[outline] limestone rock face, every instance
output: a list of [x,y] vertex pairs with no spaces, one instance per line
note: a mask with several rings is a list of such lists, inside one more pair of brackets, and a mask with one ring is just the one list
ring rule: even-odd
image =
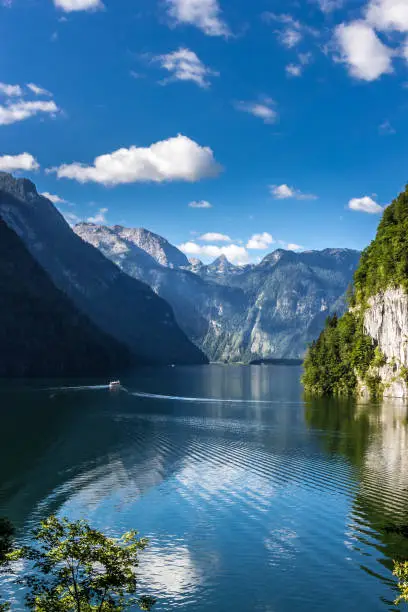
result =
[[400,288],[389,288],[384,292],[369,298],[369,307],[364,314],[364,329],[374,339],[386,360],[386,364],[378,368],[378,374],[384,387],[384,397],[408,398],[408,386],[402,368],[408,368],[408,295]]

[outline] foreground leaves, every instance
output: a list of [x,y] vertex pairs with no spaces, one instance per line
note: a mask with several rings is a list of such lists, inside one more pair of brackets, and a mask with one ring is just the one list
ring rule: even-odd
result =
[[395,604],[398,605],[402,602],[408,602],[408,561],[400,562],[396,561],[394,564],[394,568],[393,573],[398,579],[398,586],[400,593],[399,597],[395,600]]
[[155,602],[153,598],[146,596],[137,596],[137,581],[138,553],[146,547],[147,539],[138,539],[136,531],[127,532],[120,538],[111,538],[89,526],[86,521],[70,521],[52,516],[41,523],[40,528],[34,532],[35,546],[24,547],[8,555],[9,560],[28,560],[33,571],[22,579],[29,591],[26,600],[28,608],[37,612],[120,612],[136,605],[143,610],[150,610]]

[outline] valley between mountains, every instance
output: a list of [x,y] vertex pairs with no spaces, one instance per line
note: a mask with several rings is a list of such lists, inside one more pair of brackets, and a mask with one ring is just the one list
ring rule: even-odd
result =
[[[17,179],[7,173],[0,173],[0,217],[4,225],[0,228],[11,248],[3,249],[3,302],[11,305],[17,302],[15,291],[30,279],[29,269],[31,264],[44,286],[43,293],[33,291],[41,322],[47,318],[57,325],[39,331],[44,354],[48,356],[45,364],[36,363],[34,326],[26,308],[4,308],[2,318],[10,323],[10,311],[21,325],[33,330],[32,338],[27,332],[19,349],[33,356],[33,363],[28,359],[20,368],[7,362],[9,357],[3,352],[1,368],[7,375],[48,374],[47,363],[59,363],[58,367],[50,368],[61,375],[76,372],[73,360],[63,357],[63,347],[55,345],[60,325],[75,348],[75,338],[87,338],[88,348],[80,362],[83,373],[94,371],[85,364],[104,347],[103,368],[130,362],[136,364],[186,364],[213,361],[248,363],[257,359],[303,357],[307,346],[320,332],[328,315],[345,311],[345,294],[359,260],[359,252],[345,249],[331,249],[298,253],[277,249],[256,265],[235,266],[222,256],[208,266],[197,260],[190,260],[164,238],[145,229],[80,223],[72,229],[50,200],[38,193],[33,183],[26,179]],[[25,262],[24,269],[15,264],[20,260]],[[11,276],[10,266],[16,266]]]
[[74,231],[84,240],[98,249],[127,274],[149,285],[155,293],[167,301],[173,309],[177,322],[190,339],[213,361],[236,362],[248,362],[261,358],[301,358],[310,342],[319,334],[328,315],[345,311],[345,293],[359,261],[359,252],[345,249],[330,249],[297,253],[280,249],[273,251],[257,265],[234,266],[223,255],[208,266],[196,259],[189,260],[182,252],[163,238],[145,229],[118,226],[110,227],[83,222],[74,227]]

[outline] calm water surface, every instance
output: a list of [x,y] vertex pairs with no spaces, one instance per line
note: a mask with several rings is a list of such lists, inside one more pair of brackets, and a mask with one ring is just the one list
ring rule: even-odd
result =
[[394,586],[391,571],[393,557],[408,556],[408,539],[401,536],[401,527],[408,527],[408,435],[406,407],[391,402],[378,405],[334,401],[303,401],[299,368],[282,366],[214,367],[145,369],[122,381],[130,393],[113,394],[98,388],[56,392],[9,386],[0,387],[1,432],[0,461],[0,513],[9,516],[17,525],[22,540],[41,518],[53,512],[73,518],[86,517],[96,527],[116,535],[134,527],[151,541],[141,566],[143,588],[158,596],[157,612],[168,610],[256,612],[393,610]]

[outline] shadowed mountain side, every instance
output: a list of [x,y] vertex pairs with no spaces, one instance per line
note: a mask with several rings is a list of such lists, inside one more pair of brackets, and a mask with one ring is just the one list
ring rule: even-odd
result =
[[115,370],[121,370],[130,363],[130,354],[126,347],[107,335],[96,327],[86,316],[79,312],[66,295],[55,287],[47,274],[34,259],[18,236],[0,219],[0,376],[5,377],[60,376],[84,376],[110,374]]
[[25,179],[15,179],[7,173],[0,173],[0,214],[6,222],[21,238],[33,256],[47,272],[56,286],[67,294],[79,309],[87,315],[100,328],[128,346],[138,363],[167,364],[206,363],[205,356],[187,337],[177,324],[170,306],[156,295],[147,285],[131,278],[122,272],[99,252],[76,235],[50,201],[38,194],[33,183]]

